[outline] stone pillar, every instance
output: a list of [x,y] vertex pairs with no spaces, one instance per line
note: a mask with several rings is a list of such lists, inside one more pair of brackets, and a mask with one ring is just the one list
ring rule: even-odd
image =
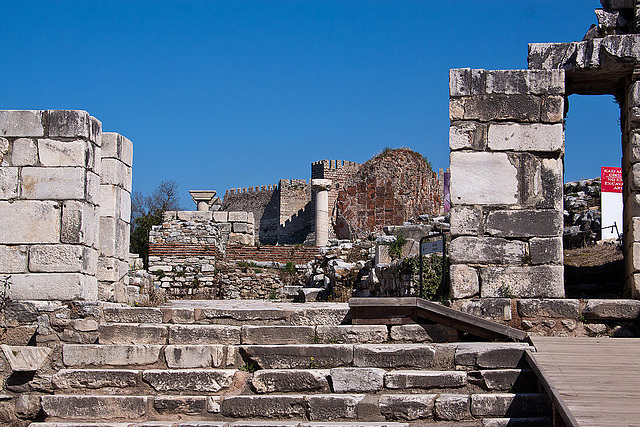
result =
[[562,239],[563,225],[564,82],[564,70],[529,70],[495,71],[457,69],[450,71],[450,147],[451,243],[449,247],[451,290],[451,298],[487,297],[564,298]]
[[319,247],[325,246],[328,244],[329,234],[329,191],[332,184],[332,180],[324,179],[312,179],[312,186],[313,190],[316,194],[315,227],[315,245]]
[[97,275],[98,283],[98,298],[102,301],[108,301],[127,302],[128,270],[128,263],[130,235],[133,145],[131,141],[117,133],[106,132],[102,134],[101,166],[100,205],[99,215],[100,219],[99,252]]
[[624,131],[622,136],[623,156],[622,162],[623,172],[623,198],[624,202],[623,215],[624,228],[623,243],[625,266],[625,296],[640,300],[640,74],[637,69],[628,79],[624,106],[621,110],[621,121],[624,125]]
[[97,242],[100,176],[101,123],[85,111],[69,110],[6,110],[0,112],[0,217],[0,274],[10,282],[9,297],[16,300],[97,300],[96,274],[98,253]]
[[217,193],[216,191],[208,190],[190,190],[189,192],[193,200],[197,206],[197,211],[209,211],[214,201],[214,199]]

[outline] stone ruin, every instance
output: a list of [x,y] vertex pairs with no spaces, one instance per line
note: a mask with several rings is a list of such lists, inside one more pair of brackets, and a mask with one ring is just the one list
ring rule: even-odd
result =
[[623,154],[625,294],[637,299],[640,295],[640,87],[638,68],[640,56],[640,6],[632,0],[602,0],[603,9],[596,11],[598,25],[591,28],[583,41],[568,43],[534,43],[529,45],[528,70],[499,71],[459,69],[450,71],[451,227],[451,291],[454,298],[502,296],[564,298],[562,255],[562,231],[563,217],[562,196],[564,141],[563,119],[568,105],[567,97],[572,94],[612,94],[620,104]]
[[131,141],[116,133],[102,133],[102,123],[84,111],[66,110],[0,111],[0,215],[3,219],[0,229],[0,272],[9,284],[8,297],[17,300],[126,300],[131,208],[132,163],[133,149]]

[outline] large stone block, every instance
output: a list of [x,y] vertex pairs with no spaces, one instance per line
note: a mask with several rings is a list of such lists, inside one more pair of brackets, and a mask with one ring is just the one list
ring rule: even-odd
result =
[[561,237],[563,230],[563,212],[554,210],[527,210],[515,210],[495,211],[491,212],[487,215],[484,230],[488,234],[499,237]]
[[166,326],[153,324],[102,324],[100,327],[99,343],[104,344],[150,344],[163,345],[167,343],[168,331]]
[[133,148],[132,142],[125,137],[119,134],[110,132],[104,132],[102,135],[102,157],[109,157],[118,159],[128,166],[132,166]]
[[32,272],[87,272],[90,268],[89,264],[92,260],[98,262],[89,252],[90,248],[85,247],[78,245],[69,245],[60,244],[56,245],[36,245],[31,247],[29,251],[29,270]]
[[418,371],[396,370],[386,374],[384,378],[385,387],[391,389],[412,389],[455,388],[467,385],[467,373],[463,371]]
[[33,273],[31,274],[15,274],[11,276],[11,286],[8,295],[11,299],[18,300],[82,300],[95,301],[97,298],[97,283],[95,277],[79,273]]
[[451,262],[456,264],[473,263],[519,264],[523,262],[526,251],[526,243],[519,241],[515,241],[494,237],[479,237],[461,236],[452,240],[449,249],[449,254]]
[[104,307],[103,312],[105,322],[122,323],[162,323],[163,321],[162,311],[158,308],[144,307]]
[[384,380],[385,370],[378,368],[359,368],[345,367],[343,368],[335,368],[331,369],[330,374],[332,383],[333,391],[339,393],[355,392],[360,393],[375,392],[384,388]]
[[537,383],[536,375],[529,369],[492,369],[486,370],[477,371],[482,381],[483,388],[490,390],[496,390],[507,391],[516,389],[519,390],[534,390]]
[[251,380],[251,384],[258,394],[270,393],[307,392],[329,392],[330,390],[328,379],[330,371],[322,369],[289,369],[285,370],[279,369],[263,369],[255,372]]
[[204,413],[207,407],[207,399],[203,396],[157,396],[153,398],[153,408],[160,414],[174,415],[177,414],[198,415]]
[[18,193],[18,167],[2,167],[0,170],[0,200],[16,199]]
[[450,342],[458,340],[458,331],[444,325],[434,324],[408,324],[406,325],[396,325],[391,327],[390,334],[391,341],[408,343],[431,342]]
[[473,122],[458,122],[453,124],[452,124],[449,130],[449,146],[451,151],[470,149],[481,151],[485,149],[486,145],[486,125]]
[[311,326],[258,326],[246,325],[242,327],[242,344],[304,344],[312,342],[315,334],[315,328]]
[[323,343],[381,343],[387,341],[388,337],[388,332],[386,326],[382,325],[318,325],[316,329],[316,335]]
[[460,120],[475,120],[483,122],[487,122],[495,120],[509,120],[521,122],[539,122],[541,117],[542,100],[539,96],[517,94],[515,95],[503,95],[480,95],[462,98],[454,98],[450,100],[450,112],[451,110],[451,105],[458,106],[455,111],[461,111],[462,115],[457,114],[451,117],[451,121]]
[[522,417],[546,415],[550,413],[551,407],[550,402],[545,394],[533,394],[525,393],[519,394],[503,393],[501,394],[473,394],[471,397],[471,412],[475,417],[490,416],[497,416]]
[[519,315],[523,317],[540,317],[561,318],[578,319],[580,315],[580,304],[579,300],[573,299],[563,299],[559,300],[549,299],[544,299],[540,300],[536,299],[520,299],[517,303]]
[[143,371],[142,376],[143,381],[150,385],[153,389],[159,392],[178,392],[215,393],[230,386],[233,380],[235,370],[229,370],[219,369],[215,370],[195,369],[187,369],[185,370],[147,370]]
[[50,139],[38,139],[38,151],[40,162],[42,166],[50,166],[55,167],[64,166],[87,167],[91,166],[87,162],[92,151],[90,144],[84,140],[66,141],[62,141]]
[[470,396],[462,394],[444,394],[439,396],[435,402],[434,408],[437,419],[448,421],[458,421],[472,418],[471,417],[470,408]]
[[60,200],[81,200],[85,199],[85,169],[81,167],[38,168],[31,167],[24,167],[22,171],[22,178],[21,193],[22,197],[27,199]]
[[131,197],[130,193],[123,189],[120,193],[120,205],[119,218],[123,221],[130,224],[131,222]]
[[139,371],[135,370],[114,369],[112,370],[90,370],[62,369],[52,376],[52,381],[54,388],[66,390],[87,389],[97,389],[109,387],[118,388],[123,388],[136,387],[138,384]]
[[60,210],[59,206],[56,202],[48,201],[21,201],[11,203],[4,201],[0,201],[0,218],[4,219],[0,223],[0,243],[6,244],[39,243],[56,243],[60,241]]
[[482,226],[482,208],[479,206],[455,206],[451,208],[450,221],[450,230],[452,237],[455,237],[463,235],[476,235],[481,234]]
[[74,345],[63,345],[63,363],[68,367],[111,366],[141,366],[154,364],[158,362],[162,346],[156,345],[116,345],[74,344]]
[[534,238],[530,239],[530,248],[531,264],[562,264],[563,260],[563,246],[562,237],[554,237],[550,238]]
[[481,285],[481,294],[482,298],[491,297],[541,298],[564,298],[564,283],[563,266],[552,266],[547,266],[498,267],[484,267],[480,269]]
[[[101,123],[96,119],[90,116],[86,111],[78,110],[48,110],[47,119],[48,135],[52,137],[67,137],[72,138],[79,137],[93,141],[98,143],[98,135],[101,135]],[[102,144],[100,136],[98,145]]]
[[212,367],[217,368],[223,366],[224,360],[224,354],[225,346],[221,345],[170,345],[165,348],[165,357],[168,368],[207,368]]
[[24,245],[6,246],[2,245],[0,248],[0,274],[15,273],[27,273],[28,257],[28,247]]
[[585,318],[601,320],[636,320],[640,318],[640,301],[636,300],[617,300],[595,299],[591,299],[587,301],[582,313]]
[[330,344],[321,346],[315,345],[271,345],[251,346],[253,345],[242,346],[241,349],[247,357],[257,363],[260,368],[265,369],[298,369],[321,368],[328,368],[344,366],[348,366],[352,364],[354,359],[353,345],[341,344]]
[[221,414],[226,417],[237,418],[267,417],[272,418],[304,418],[306,414],[306,404],[302,395],[275,395],[273,396],[226,396],[222,399],[221,406]]
[[499,151],[523,151],[546,152],[554,152],[559,153],[564,151],[564,133],[562,124],[524,124],[510,123],[504,124],[500,123],[489,125],[488,134],[488,146],[490,150]]
[[380,413],[388,420],[411,420],[431,418],[433,414],[434,405],[438,394],[389,394],[380,396],[379,403]]
[[512,319],[511,304],[511,298],[478,298],[476,299],[454,300],[451,307],[466,313],[491,319],[508,321]]
[[221,325],[171,325],[169,328],[169,344],[225,344],[227,345],[240,344],[241,340],[241,327],[237,326]]
[[515,368],[524,362],[524,351],[531,348],[525,343],[459,343],[455,353],[455,364],[460,366],[486,368],[494,369],[499,368]]
[[47,416],[76,420],[89,419],[108,420],[124,418],[125,419],[136,419],[144,415],[147,410],[147,396],[88,396],[66,395],[49,395],[42,397],[42,409]]
[[12,146],[11,163],[12,166],[34,166],[38,163],[37,146],[34,140],[26,138],[19,138],[14,141]]
[[422,346],[418,347],[411,345],[396,344],[390,345],[363,344],[354,346],[354,365],[358,367],[401,368],[399,367],[416,368],[428,368],[432,366],[436,355],[435,348],[431,346]]
[[366,396],[362,394],[349,395],[351,394],[333,394],[331,395],[310,395],[305,398],[309,409],[309,420],[316,420],[355,419],[358,415],[358,405]]
[[480,289],[477,270],[464,264],[452,264],[450,267],[450,284],[451,298],[456,299],[473,297],[479,293]]
[[100,210],[100,217],[111,217],[116,218],[119,216],[120,208],[120,194],[122,190],[118,186],[108,185],[100,185],[100,196],[99,200]]
[[564,95],[564,70],[490,70],[485,72],[486,76],[486,94],[506,94],[510,95],[525,94],[547,95],[551,94],[560,95]]
[[65,201],[62,210],[62,215],[60,239],[63,243],[82,244],[92,246],[96,243],[96,237],[99,221],[95,207],[89,203],[77,201]]
[[103,157],[101,167],[101,184],[103,185],[108,184],[118,186],[122,188],[127,188],[127,183],[129,172],[129,168],[123,162],[118,159],[112,158],[107,158]]
[[474,152],[452,152],[450,156],[451,172],[451,201],[453,205],[464,204],[472,205],[477,204],[486,205],[497,204],[512,205],[518,203],[518,189],[517,168],[513,165],[506,153]]
[[99,248],[101,256],[114,257],[117,255],[116,244],[117,246],[117,219],[112,217],[100,217],[99,221],[100,223],[99,234]]
[[0,136],[11,137],[18,137],[27,136],[36,137],[44,135],[44,129],[42,115],[42,111],[32,110],[4,110],[0,112]]

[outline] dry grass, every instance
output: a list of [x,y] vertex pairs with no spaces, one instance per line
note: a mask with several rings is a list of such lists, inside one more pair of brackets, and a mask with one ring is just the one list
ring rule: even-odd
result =
[[580,267],[591,267],[604,265],[613,262],[622,260],[623,256],[621,248],[616,244],[609,244],[605,243],[605,244],[573,249],[568,249],[564,251],[564,264],[569,266]]

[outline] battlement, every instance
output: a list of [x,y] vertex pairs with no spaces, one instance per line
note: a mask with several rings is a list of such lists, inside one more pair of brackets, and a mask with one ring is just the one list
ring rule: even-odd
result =
[[278,189],[278,184],[268,184],[270,185],[252,186],[250,187],[234,188],[226,190],[225,196],[230,195],[237,195],[249,193],[271,192]]
[[324,159],[322,160],[316,161],[312,163],[312,171],[315,169],[331,170],[335,170],[340,169],[346,167],[358,167],[361,165],[358,163],[346,160],[334,160]]
[[281,179],[279,182],[279,188],[281,188],[284,186],[292,186],[296,187],[301,186],[305,186],[309,185],[309,181],[304,179]]

